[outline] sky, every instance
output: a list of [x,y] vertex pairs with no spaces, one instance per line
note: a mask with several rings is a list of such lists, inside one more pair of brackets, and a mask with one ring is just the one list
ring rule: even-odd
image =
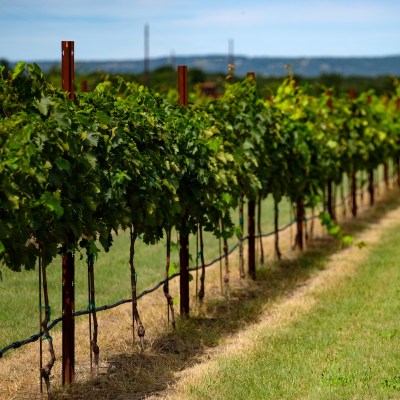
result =
[[233,39],[234,55],[257,56],[383,56],[400,54],[400,0],[206,0],[0,0],[0,57],[12,61],[56,60],[60,57],[62,40],[75,40],[75,60],[117,60],[142,59],[144,55],[144,25],[149,24],[150,40],[150,57],[189,55],[228,54],[228,42]]

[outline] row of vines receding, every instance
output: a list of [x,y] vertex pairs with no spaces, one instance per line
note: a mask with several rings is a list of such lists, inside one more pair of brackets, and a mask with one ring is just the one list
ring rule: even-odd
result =
[[[145,333],[136,300],[135,243],[139,234],[147,244],[166,238],[166,278],[170,275],[171,230],[175,228],[182,238],[199,231],[201,255],[203,230],[211,232],[222,241],[225,255],[225,291],[229,293],[228,239],[236,235],[243,255],[243,208],[247,201],[253,215],[255,205],[268,196],[273,196],[275,207],[275,225],[278,232],[278,204],[285,196],[296,205],[298,230],[296,244],[302,249],[304,207],[314,208],[323,201],[331,219],[336,220],[331,191],[347,176],[353,184],[352,192],[356,193],[356,172],[367,171],[370,177],[370,198],[373,203],[373,170],[392,159],[400,173],[400,83],[395,83],[396,94],[380,98],[371,91],[355,96],[334,96],[330,88],[316,98],[289,76],[270,99],[259,97],[253,76],[235,84],[227,82],[224,94],[216,99],[194,98],[186,108],[176,104],[176,92],[164,97],[141,86],[121,80],[116,86],[108,82],[100,83],[92,93],[79,93],[72,102],[66,93],[48,84],[37,65],[19,63],[11,73],[0,68],[0,220],[0,261],[12,270],[40,268],[41,286],[45,292],[43,334],[48,336],[49,300],[46,294],[46,268],[58,254],[83,252],[88,261],[89,308],[95,311],[94,263],[101,247],[107,252],[113,244],[113,234],[121,229],[130,231],[131,243],[127,256],[131,270],[133,316],[142,346]],[[91,341],[95,362],[98,367],[97,320],[93,311]],[[174,310],[167,279],[163,289],[174,325]],[[51,360],[41,371],[47,386],[55,355],[51,347]],[[205,260],[201,257],[202,271],[198,295],[201,301],[204,296]],[[238,208],[241,214],[238,227],[233,223],[232,212]],[[353,215],[357,214],[357,200],[353,194]],[[245,277],[244,263],[241,255],[240,274]],[[276,254],[280,257],[279,242],[275,240]],[[181,240],[181,247],[189,245]],[[252,269],[250,277],[257,277]]]

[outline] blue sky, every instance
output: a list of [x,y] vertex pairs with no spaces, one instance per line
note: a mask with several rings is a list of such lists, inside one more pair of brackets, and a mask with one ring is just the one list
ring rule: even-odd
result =
[[150,57],[168,56],[172,53],[179,55],[227,54],[229,39],[234,39],[235,54],[254,56],[378,56],[400,54],[400,0],[246,0],[204,0],[198,1],[184,0],[0,0],[0,58],[6,58],[11,61],[54,60],[60,57],[61,40],[75,40],[75,60],[143,59],[143,46],[144,26],[147,22],[150,27]]

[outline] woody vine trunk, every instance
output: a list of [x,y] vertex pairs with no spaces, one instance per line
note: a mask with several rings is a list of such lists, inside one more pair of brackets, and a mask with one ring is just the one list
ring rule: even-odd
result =
[[180,315],[184,317],[188,317],[189,315],[189,256],[189,235],[185,232],[186,228],[186,223],[187,217],[184,217],[181,224],[181,231],[179,237],[180,246],[179,250],[180,270]]
[[281,260],[281,252],[279,246],[279,207],[278,202],[274,197],[274,226],[275,236],[274,234],[275,239],[274,243],[276,259]]
[[264,255],[263,240],[262,235],[261,220],[262,202],[262,198],[263,197],[259,196],[258,201],[258,212],[257,223],[260,248],[260,263],[263,264],[264,264]]
[[169,274],[170,266],[171,244],[171,229],[166,229],[166,262],[165,281],[163,287],[163,292],[167,302],[168,320],[169,323],[169,317],[171,313],[171,323],[174,330],[176,325],[175,320],[175,316],[173,304],[173,299],[169,292]]
[[93,333],[90,338],[90,342],[91,360],[94,355],[95,375],[97,378],[99,371],[99,357],[98,334],[98,325],[96,309],[95,302],[95,292],[94,269],[94,256],[89,254],[88,261],[88,271],[89,293],[89,320],[93,322]]
[[302,197],[298,197],[297,201],[296,202],[296,221],[297,227],[296,242],[297,248],[301,251],[303,251],[304,247],[304,243],[303,239],[304,235],[303,231],[304,219],[304,201]]
[[244,279],[245,275],[244,267],[243,246],[243,233],[244,223],[243,225],[244,218],[244,214],[243,210],[244,204],[244,196],[242,195],[240,199],[239,206],[239,223],[240,227],[239,246],[239,270],[240,278]]
[[139,337],[142,350],[144,349],[144,340],[145,330],[143,325],[141,321],[137,306],[137,287],[136,272],[134,262],[135,247],[135,243],[137,238],[137,226],[135,225],[130,227],[130,236],[131,240],[130,247],[130,256],[129,260],[131,276],[131,282],[132,304],[132,343],[134,346],[135,340],[135,321],[137,325],[137,332]]
[[355,217],[357,216],[357,185],[356,172],[354,169],[351,174],[351,195],[352,205],[351,209],[352,213],[352,216]]
[[336,221],[335,208],[334,201],[334,197],[333,192],[334,194],[333,185],[333,181],[331,180],[329,180],[327,184],[328,194],[327,204],[328,208],[328,212],[332,221]]
[[369,169],[368,172],[368,189],[370,202],[370,206],[374,205],[374,173],[373,169]]
[[[223,247],[225,266],[224,282],[225,288],[225,292],[229,299],[230,296],[229,283],[230,278],[229,277],[230,274],[229,265],[228,242],[228,241],[225,235],[223,237]],[[225,230],[224,224],[222,220],[221,221],[221,231],[224,232]]]
[[201,264],[201,268],[202,270],[200,278],[200,287],[198,295],[200,302],[202,302],[204,298],[205,292],[205,267],[204,252],[203,231],[202,226],[200,223],[199,230],[200,250]]
[[56,359],[54,350],[52,337],[50,336],[48,328],[48,324],[50,320],[50,310],[48,290],[47,279],[47,275],[46,268],[43,264],[42,259],[42,255],[39,258],[39,269],[41,270],[42,276],[41,278],[43,287],[44,306],[45,312],[45,317],[41,324],[44,334],[44,338],[47,339],[49,352],[50,354],[50,359],[43,368],[41,364],[41,377],[45,382],[49,400],[51,396],[50,385],[50,377],[51,371]]
[[255,200],[249,198],[248,205],[248,272],[250,277],[254,280],[256,279],[255,251],[255,204],[256,204]]

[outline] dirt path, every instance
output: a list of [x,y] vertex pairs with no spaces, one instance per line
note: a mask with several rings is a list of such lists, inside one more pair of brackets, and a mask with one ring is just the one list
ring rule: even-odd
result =
[[301,318],[305,313],[310,312],[316,304],[316,294],[334,287],[344,278],[356,273],[361,264],[368,256],[370,250],[374,245],[379,244],[382,233],[391,227],[400,226],[400,208],[396,208],[385,215],[377,222],[371,224],[367,230],[356,236],[358,242],[364,242],[366,246],[361,249],[356,246],[349,247],[331,255],[323,271],[317,273],[294,290],[290,295],[270,304],[260,317],[257,323],[252,324],[229,338],[226,343],[213,349],[204,356],[204,361],[199,363],[192,367],[178,373],[176,377],[178,383],[166,390],[151,397],[148,399],[185,399],[184,388],[189,384],[193,384],[208,373],[216,372],[217,360],[222,357],[250,352],[257,342],[257,337],[262,333],[264,337],[266,332],[273,332]]

